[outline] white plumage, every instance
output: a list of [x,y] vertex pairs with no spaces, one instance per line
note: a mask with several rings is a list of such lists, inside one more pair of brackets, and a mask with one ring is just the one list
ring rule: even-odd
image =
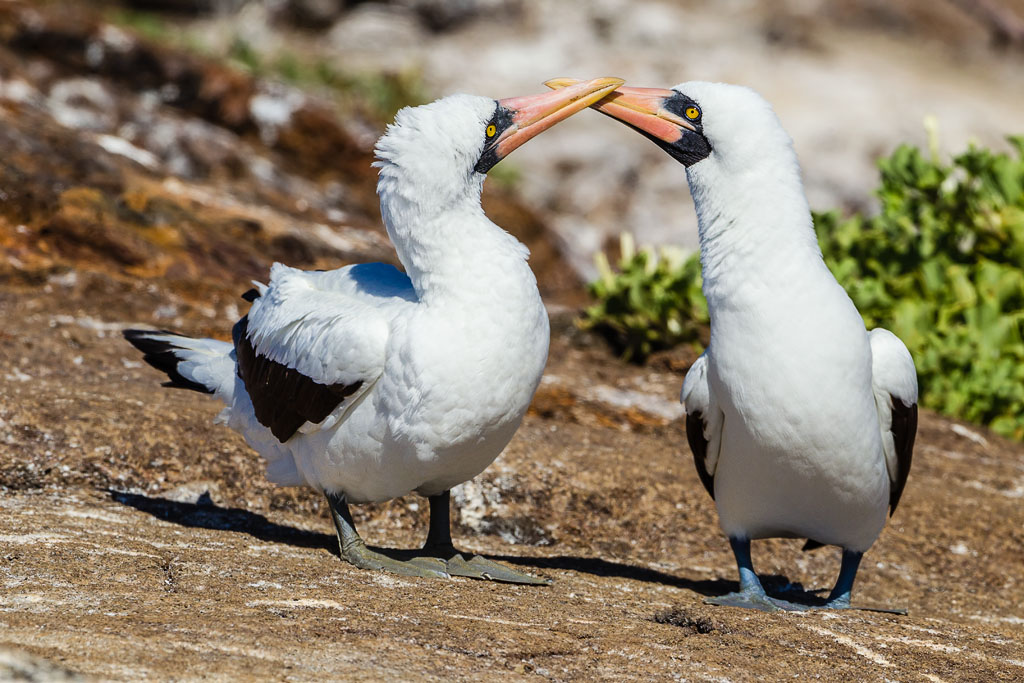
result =
[[683,399],[688,412],[701,412],[709,445],[705,468],[714,477],[715,497],[723,530],[730,537],[799,536],[861,552],[872,545],[884,525],[891,484],[884,442],[891,442],[891,396],[911,405],[917,402],[916,376],[911,357],[897,337],[884,330],[867,331],[852,301],[825,266],[815,237],[791,141],[766,102],[749,89],[719,84],[685,83],[673,88],[693,98],[703,108],[703,131],[713,150],[707,158],[686,169],[698,216],[704,285],[711,321],[711,342],[692,379],[686,377]]
[[[687,433],[702,482],[715,499],[721,527],[731,541],[741,573],[741,592],[710,602],[771,610],[794,605],[766,598],[750,562],[750,540],[767,537],[799,537],[844,548],[843,567],[827,606],[846,607],[861,554],[871,546],[884,526],[887,509],[896,507],[909,469],[916,423],[917,383],[913,360],[902,342],[887,330],[867,331],[855,306],[827,268],[818,247],[792,143],[769,104],[750,89],[719,83],[687,82],[668,90],[623,87],[594,106],[601,112],[632,125],[684,165],[698,218],[704,293],[708,301],[711,331],[709,347],[687,373],[680,396],[687,410]],[[566,78],[547,83],[555,89],[574,82]]]
[[414,491],[431,498],[431,526],[428,543],[436,553],[454,553],[448,530],[448,489],[479,474],[499,455],[518,427],[542,375],[549,344],[549,321],[528,261],[528,249],[485,217],[479,201],[486,170],[519,144],[611,91],[623,81],[598,78],[566,96],[553,93],[501,101],[459,94],[423,106],[401,110],[377,145],[378,191],[385,225],[406,273],[386,264],[355,265],[328,272],[306,272],[275,263],[267,285],[257,284],[249,314],[235,326],[234,344],[142,331],[126,331],[126,336],[178,385],[213,393],[227,404],[220,417],[267,460],[267,478],[282,485],[307,485],[328,494],[345,557],[357,565],[423,576],[450,573],[523,582],[540,581],[481,559],[429,557],[402,563],[367,550],[354,531],[346,502],[382,501]]
[[[402,110],[377,145],[378,188],[385,225],[408,275],[387,264],[361,264],[325,272],[306,272],[276,263],[248,315],[247,336],[258,355],[294,370],[321,385],[362,385],[319,423],[305,423],[283,443],[256,417],[251,397],[233,362],[224,362],[233,346],[211,340],[179,341],[193,350],[177,368],[188,379],[216,388],[216,395],[228,404],[220,419],[241,433],[268,461],[268,477],[277,483],[342,493],[349,502],[382,501],[414,491],[434,496],[480,473],[502,450],[520,423],[545,366],[549,337],[548,318],[527,260],[528,249],[484,216],[479,199],[485,175],[470,172],[483,147],[482,127],[496,109],[491,98],[456,95],[425,106]],[[192,360],[208,349],[213,351],[205,365]]]

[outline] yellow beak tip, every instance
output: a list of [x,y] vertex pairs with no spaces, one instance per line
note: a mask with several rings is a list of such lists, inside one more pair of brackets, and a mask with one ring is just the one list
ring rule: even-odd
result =
[[[552,89],[560,89],[582,82],[578,79],[568,78],[555,78],[544,82],[544,85]],[[611,80],[622,80],[620,79],[608,79]]]

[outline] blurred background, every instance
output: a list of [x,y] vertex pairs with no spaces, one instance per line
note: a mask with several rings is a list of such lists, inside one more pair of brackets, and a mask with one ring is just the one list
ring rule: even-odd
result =
[[[546,78],[619,76],[636,85],[667,87],[686,80],[721,80],[752,86],[774,103],[798,150],[812,207],[872,210],[876,160],[903,142],[925,144],[924,117],[934,115],[941,150],[962,150],[969,140],[997,146],[1024,121],[1024,73],[1020,56],[1024,38],[1024,3],[1019,0],[789,0],[783,1],[549,0],[139,0],[76,2],[3,2],[7,49],[0,97],[4,102],[37,103],[39,111],[67,127],[113,137],[105,144],[140,150],[165,173],[192,179],[228,167],[235,134],[270,146],[308,96],[327,106],[337,130],[317,141],[313,125],[307,149],[294,150],[301,163],[326,171],[340,135],[365,152],[397,108],[459,91],[502,97],[541,91]],[[695,221],[681,169],[651,144],[595,114],[583,114],[503,163],[496,177],[545,217],[562,256],[587,280],[595,275],[592,254],[625,229],[633,232],[641,243],[696,245]],[[211,85],[200,72],[206,91],[186,92],[166,60],[203,59],[200,69],[224,68],[228,83]],[[302,189],[310,204],[344,211],[344,187],[322,183]],[[217,120],[195,102],[240,81],[239,73],[259,81],[217,103],[223,115]],[[233,172],[265,177],[271,168],[254,154],[241,154]]]
[[[826,260],[871,325],[888,326],[905,339],[917,359],[926,405],[1024,438],[1024,162],[1010,137],[1024,128],[1024,0],[788,0],[779,2],[632,0],[96,0],[0,0],[0,261],[0,282],[72,301],[93,289],[103,290],[107,316],[222,336],[239,315],[238,284],[265,277],[272,260],[310,269],[395,257],[379,221],[372,145],[397,110],[459,91],[503,97],[541,92],[548,78],[618,76],[633,85],[667,87],[696,78],[753,86],[773,103],[796,146]],[[674,371],[683,371],[708,335],[695,248],[696,222],[682,167],[628,128],[584,111],[495,167],[485,188],[484,207],[493,220],[527,243],[545,300],[572,321],[588,304],[580,326],[601,332],[615,354],[641,363],[652,353],[680,347]],[[146,285],[152,300],[123,293]]]

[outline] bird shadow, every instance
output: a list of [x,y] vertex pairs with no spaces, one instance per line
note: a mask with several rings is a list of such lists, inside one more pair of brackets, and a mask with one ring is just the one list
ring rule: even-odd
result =
[[272,522],[263,515],[242,509],[221,507],[212,502],[208,493],[203,493],[196,503],[178,501],[113,490],[108,490],[109,495],[116,502],[151,515],[161,520],[187,527],[244,533],[262,541],[287,544],[296,547],[325,550],[341,557],[336,536],[319,532],[305,530]]
[[[208,493],[202,494],[196,502],[184,502],[113,490],[107,490],[112,500],[167,522],[187,527],[244,533],[262,541],[310,549],[324,550],[340,558],[338,543],[336,535],[306,530],[273,522],[260,514],[243,509],[221,507],[212,502]],[[647,567],[593,557],[571,556],[493,555],[489,558],[508,564],[544,570],[565,570],[607,578],[620,578],[681,588],[706,596],[722,595],[739,589],[738,582],[722,579],[690,579]],[[763,575],[761,579],[767,593],[771,596],[805,605],[819,605],[825,603],[822,598],[780,575]],[[395,559],[406,560],[416,553],[412,550],[374,547],[372,549]]]
[[[723,579],[692,579],[671,574],[656,569],[592,557],[563,556],[512,556],[504,555],[491,558],[512,565],[529,566],[545,569],[574,571],[601,577],[614,577],[681,588],[709,597],[719,596],[740,590],[738,581]],[[807,590],[798,582],[791,582],[786,576],[772,574],[759,576],[767,594],[776,598],[808,606],[819,606],[826,602],[817,595],[825,589]]]
[[621,578],[648,583],[652,583],[686,589],[703,595],[710,596],[728,592],[730,585],[735,583],[723,579],[697,580],[673,575],[656,569],[594,557],[583,557],[567,555],[551,556],[516,556],[502,555],[491,558],[509,564],[555,570],[567,570],[604,578]]

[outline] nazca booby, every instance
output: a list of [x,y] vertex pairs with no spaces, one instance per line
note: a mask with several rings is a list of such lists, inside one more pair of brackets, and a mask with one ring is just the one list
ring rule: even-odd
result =
[[[767,597],[750,561],[750,539],[773,537],[807,537],[809,547],[828,544],[842,547],[841,573],[824,607],[849,608],[853,582],[863,553],[873,544],[901,497],[910,467],[917,423],[918,388],[914,363],[903,342],[883,328],[867,331],[855,305],[825,265],[816,238],[792,142],[769,104],[752,89],[722,83],[686,82],[670,90],[623,87],[593,106],[648,137],[684,166],[697,213],[704,292],[710,315],[710,344],[686,375],[680,396],[687,412],[686,431],[700,480],[716,503],[721,528],[728,538],[739,567],[740,591],[707,602],[773,611],[802,607]],[[547,85],[558,89],[577,81],[558,78]]]
[[[466,576],[522,583],[548,583],[478,556],[463,556],[452,545],[449,521],[450,488],[479,474],[499,455],[518,428],[546,365],[550,324],[530,267],[527,248],[484,216],[480,198],[486,171],[521,144],[613,91],[623,80],[603,77],[561,91],[500,100],[456,94],[426,105],[401,110],[375,147],[380,204],[385,226],[405,271],[380,263],[354,265],[327,272],[307,272],[274,263],[268,283],[246,293],[252,308],[233,328],[233,343],[187,337],[164,331],[126,330],[124,336],[145,354],[145,360],[171,377],[167,384],[213,394],[227,405],[220,417],[267,460],[267,478],[281,485],[306,485],[326,493],[344,559],[358,567],[426,577]],[[430,527],[424,549],[406,561],[368,549],[357,533],[347,504],[388,500],[414,491],[430,498]]]

